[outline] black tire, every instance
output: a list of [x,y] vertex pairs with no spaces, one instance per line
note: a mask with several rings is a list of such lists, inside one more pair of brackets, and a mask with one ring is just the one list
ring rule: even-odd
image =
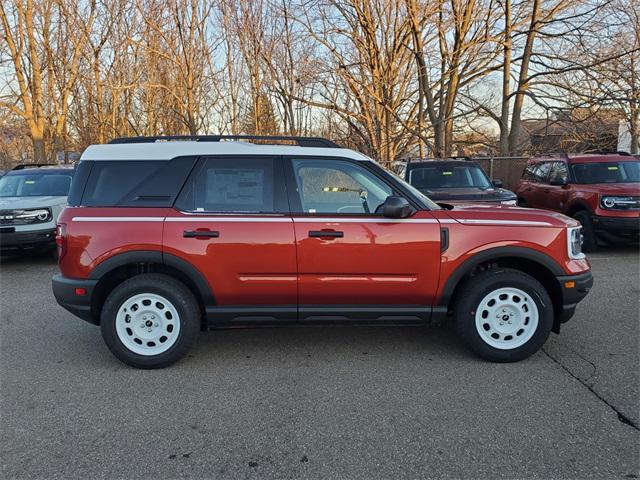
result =
[[[201,313],[198,303],[193,294],[184,284],[169,276],[161,274],[150,273],[135,276],[118,285],[108,296],[101,311],[101,333],[106,344],[113,354],[122,362],[133,367],[145,369],[164,368],[178,361],[189,349],[195,340],[200,329],[201,319]],[[178,313],[180,328],[174,344],[166,351],[156,355],[144,355],[133,352],[121,341],[116,330],[116,319],[118,311],[125,301],[136,295],[146,293],[160,295],[169,301]]]
[[[469,279],[461,286],[454,303],[454,320],[457,334],[476,354],[485,359],[495,362],[514,362],[522,360],[530,356],[539,350],[546,341],[553,326],[554,314],[553,305],[550,297],[545,288],[534,278],[517,270],[504,269],[483,272]],[[510,288],[520,289],[533,299],[539,312],[538,324],[531,337],[523,345],[510,349],[502,349],[489,345],[480,335],[476,326],[476,312],[487,295],[501,288]]]
[[577,220],[581,223],[582,227],[583,243],[582,250],[587,253],[596,251],[598,247],[597,239],[591,218],[591,216],[587,210],[582,210],[574,214],[573,218]]

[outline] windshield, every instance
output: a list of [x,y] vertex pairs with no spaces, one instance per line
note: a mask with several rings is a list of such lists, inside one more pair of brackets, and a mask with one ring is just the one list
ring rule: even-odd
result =
[[420,199],[424,203],[425,203],[430,210],[438,210],[443,209],[439,205],[429,198],[416,188],[394,173],[393,172],[389,172],[392,176],[414,195]]
[[409,181],[415,188],[426,190],[448,188],[475,188],[486,189],[492,186],[491,182],[483,170],[477,166],[472,165],[450,166],[425,166],[410,169],[409,177]]
[[636,183],[640,182],[640,161],[623,161],[621,162],[583,163],[578,163],[572,164],[572,168],[576,183],[581,184],[616,183]]
[[55,174],[49,173],[45,174],[41,173],[8,174],[0,178],[0,197],[24,197],[47,196],[67,196],[70,188],[72,176],[72,172]]

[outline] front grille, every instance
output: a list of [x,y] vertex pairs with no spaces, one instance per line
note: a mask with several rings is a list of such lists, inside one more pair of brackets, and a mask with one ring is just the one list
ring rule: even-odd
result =
[[15,211],[13,210],[0,210],[0,225],[12,225],[16,223],[15,215]]

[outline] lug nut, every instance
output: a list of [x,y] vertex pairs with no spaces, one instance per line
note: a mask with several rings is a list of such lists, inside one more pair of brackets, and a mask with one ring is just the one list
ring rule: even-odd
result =
[[157,321],[154,325],[156,327],[160,326],[159,325]]

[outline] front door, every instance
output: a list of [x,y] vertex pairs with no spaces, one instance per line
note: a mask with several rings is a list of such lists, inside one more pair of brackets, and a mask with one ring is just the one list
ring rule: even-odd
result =
[[301,321],[324,319],[360,318],[367,320],[413,317],[427,318],[437,287],[440,263],[440,229],[438,221],[427,211],[418,211],[408,219],[392,219],[381,216],[381,207],[387,196],[397,193],[375,170],[359,162],[345,159],[292,159],[288,165],[290,199],[296,238],[299,285],[299,317]]
[[[545,201],[541,208],[543,208],[562,212],[569,195],[569,191],[566,185],[568,178],[567,164],[561,161],[553,162],[549,174],[548,183],[545,187]],[[553,179],[565,182],[565,185],[551,185]]]
[[200,159],[177,200],[174,214],[166,218],[163,236],[163,250],[166,262],[170,264],[172,257],[184,260],[195,267],[206,280],[212,292],[213,299],[207,302],[207,315],[210,321],[248,321],[295,320],[297,313],[297,280],[295,243],[293,222],[289,214],[281,160],[267,157],[212,157]]

